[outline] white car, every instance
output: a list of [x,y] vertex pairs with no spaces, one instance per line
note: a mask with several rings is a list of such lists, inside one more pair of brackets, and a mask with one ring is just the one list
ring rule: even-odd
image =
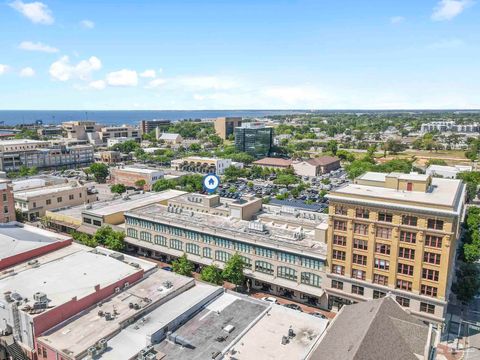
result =
[[278,302],[276,298],[272,297],[264,297],[262,298],[261,299],[261,300],[272,303],[277,304],[278,304]]

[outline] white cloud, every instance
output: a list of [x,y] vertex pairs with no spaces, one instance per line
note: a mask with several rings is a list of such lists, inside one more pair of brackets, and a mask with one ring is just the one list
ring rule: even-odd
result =
[[390,18],[390,23],[395,25],[398,24],[403,23],[405,20],[406,19],[402,16],[395,16]]
[[427,46],[430,49],[452,49],[461,47],[465,45],[465,44],[464,40],[452,38],[454,39],[445,39],[432,43]]
[[50,53],[55,53],[59,51],[57,48],[38,42],[35,43],[30,41],[24,41],[19,44],[18,48],[23,50],[32,51],[36,51]]
[[19,12],[24,16],[34,23],[39,24],[49,25],[54,23],[54,19],[52,13],[48,7],[48,6],[41,2],[36,2],[26,3],[20,0],[15,0],[9,4],[12,8]]
[[2,75],[6,73],[10,68],[9,66],[4,64],[0,64],[0,75]]
[[61,81],[67,81],[71,79],[78,79],[86,81],[90,79],[92,72],[101,69],[102,65],[101,61],[97,57],[93,56],[86,60],[80,61],[77,65],[71,64],[68,56],[64,56],[50,65],[49,74],[55,79]]
[[472,0],[441,0],[436,5],[430,18],[435,21],[441,21],[450,20],[462,13],[469,6],[473,5],[474,1]]
[[123,69],[118,71],[108,73],[106,79],[107,84],[111,86],[137,86],[138,82],[138,75],[136,71],[127,69]]
[[33,68],[29,67],[25,67],[24,69],[23,67],[19,73],[19,76],[22,77],[33,77],[35,74],[35,72]]
[[93,29],[95,27],[95,23],[93,21],[85,19],[84,21],[83,19],[80,23],[81,26],[87,29]]
[[155,78],[156,76],[156,71],[152,69],[148,69],[139,74],[140,77],[145,78]]
[[89,87],[93,89],[100,90],[102,90],[106,88],[106,82],[103,80],[97,80],[89,83]]
[[151,80],[145,87],[145,88],[150,89],[157,88],[167,83],[167,80],[162,78],[156,78],[158,79]]

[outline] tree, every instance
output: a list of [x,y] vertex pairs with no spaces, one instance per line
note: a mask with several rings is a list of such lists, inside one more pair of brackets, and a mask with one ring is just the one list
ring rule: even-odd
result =
[[135,186],[140,189],[143,189],[146,184],[146,181],[144,179],[140,179],[135,182]]
[[126,188],[125,185],[121,184],[115,184],[110,187],[111,192],[114,193],[121,194],[126,192]]
[[224,170],[224,175],[227,181],[230,180],[236,181],[240,176],[241,177],[245,175],[245,170],[232,165],[230,166]]
[[91,236],[87,234],[75,231],[74,231],[70,233],[70,234],[74,240],[82,244],[90,247],[94,247],[98,246],[98,244],[96,240]]
[[208,282],[218,285],[224,284],[223,283],[222,272],[218,266],[214,264],[213,264],[203,268],[200,275],[202,280]]
[[275,184],[281,185],[285,185],[287,186],[298,183],[299,181],[297,177],[293,175],[289,174],[280,174],[274,181]]
[[93,163],[89,168],[95,179],[98,183],[105,183],[107,178],[109,174],[109,169],[107,165],[106,164],[98,163]]
[[467,264],[463,263],[459,268],[456,275],[458,281],[452,285],[452,290],[456,295],[458,300],[460,300],[463,304],[467,304],[478,294],[480,287],[480,276],[479,271],[476,264]]
[[236,252],[226,263],[224,269],[222,273],[223,278],[232,283],[237,287],[244,283],[245,277],[243,272],[244,266],[245,268],[245,263],[241,256]]
[[19,209],[15,208],[15,213],[16,221],[19,222],[24,222],[25,220],[23,212]]
[[139,148],[140,148],[140,146],[138,142],[134,140],[129,140],[122,143],[114,144],[116,145],[112,146],[112,150],[119,151],[123,153],[128,153],[133,152]]
[[191,277],[194,269],[194,266],[192,262],[188,260],[186,254],[184,254],[176,260],[172,262],[172,267],[174,272],[178,274]]
[[448,165],[445,160],[441,159],[429,159],[426,164],[427,167],[433,165],[447,166]]
[[109,249],[116,251],[123,250],[124,246],[124,242],[125,234],[122,232],[113,230],[110,226],[103,226],[97,230],[92,239],[98,244],[103,245]]
[[338,148],[338,142],[335,140],[329,140],[326,146],[326,151],[328,151],[332,153],[334,155],[336,155]]

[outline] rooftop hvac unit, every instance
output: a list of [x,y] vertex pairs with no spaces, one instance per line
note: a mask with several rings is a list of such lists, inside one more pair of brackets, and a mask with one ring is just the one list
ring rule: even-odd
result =
[[33,299],[38,302],[47,302],[47,295],[45,293],[41,292],[37,292],[33,294]]
[[132,262],[131,261],[130,265],[136,268],[140,268],[140,265],[138,263]]
[[144,357],[145,360],[156,360],[157,358],[156,354],[152,352],[148,352],[150,353],[147,353]]
[[102,339],[98,341],[97,347],[98,349],[103,352],[107,349],[108,344],[106,339]]
[[129,283],[128,281],[124,283],[124,288],[128,288],[130,284]]
[[264,232],[265,230],[265,225],[262,223],[258,221],[250,221],[248,227],[248,229],[256,232]]
[[117,287],[114,289],[115,293],[119,293],[121,289],[119,288],[121,287]]
[[89,347],[91,348],[88,348],[87,352],[88,356],[90,356],[92,358],[96,355],[97,351],[98,350],[94,347]]
[[28,261],[28,263],[26,264],[31,265],[35,265],[39,263],[38,259],[36,259],[32,260]]

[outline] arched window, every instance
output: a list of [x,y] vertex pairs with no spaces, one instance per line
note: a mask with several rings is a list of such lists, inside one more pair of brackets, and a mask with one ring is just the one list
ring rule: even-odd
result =
[[283,266],[279,266],[278,268],[277,266],[277,275],[278,277],[294,281],[298,280],[297,279],[296,270],[293,269],[288,267]]
[[320,276],[316,274],[308,272],[302,272],[301,275],[301,283],[317,287],[321,287],[321,284],[322,280]]
[[272,275],[274,274],[274,270],[273,265],[267,262],[263,261],[256,261],[255,264],[255,271]]

